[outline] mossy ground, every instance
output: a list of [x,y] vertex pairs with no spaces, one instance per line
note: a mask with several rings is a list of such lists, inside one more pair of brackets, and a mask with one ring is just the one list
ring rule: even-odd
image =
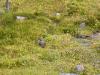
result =
[[[62,72],[70,72],[79,73],[75,70],[75,66],[80,63],[84,64],[85,68],[85,72],[79,74],[84,75],[95,75],[99,73],[100,73],[100,70],[94,67],[93,63],[94,63],[96,59],[100,58],[99,54],[100,52],[96,50],[100,45],[100,41],[92,40],[88,40],[93,43],[91,46],[87,47],[82,46],[76,39],[75,37],[77,34],[90,35],[94,32],[100,29],[100,15],[99,10],[100,12],[99,4],[99,0],[93,1],[95,0],[60,0],[27,0],[11,0],[11,10],[9,13],[5,13],[4,2],[6,2],[2,0],[0,3],[2,15],[0,15],[0,75],[58,75]],[[39,37],[43,37],[46,41],[46,47],[42,48],[38,46],[37,41]],[[19,16],[23,16],[27,17],[27,19],[22,21],[16,20],[16,19],[17,14]],[[79,26],[82,22],[86,22],[86,28],[84,29],[80,29]],[[57,17],[56,13],[60,13],[59,17],[58,15]]]

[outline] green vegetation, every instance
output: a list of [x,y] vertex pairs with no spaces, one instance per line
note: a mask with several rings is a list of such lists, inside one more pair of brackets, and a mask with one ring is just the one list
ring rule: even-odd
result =
[[[0,1],[0,13],[2,13],[2,15],[0,15],[0,75],[58,75],[62,72],[70,73],[70,72],[74,73],[78,73],[81,75],[93,75],[100,74],[100,69],[94,67],[93,63],[94,64],[96,59],[100,59],[100,51],[97,49],[100,49],[100,38],[98,42],[98,40],[85,39],[85,41],[89,41],[93,43],[89,46],[90,47],[84,46],[79,42],[77,40],[75,37],[77,34],[84,35],[92,35],[92,33],[98,30],[100,30],[100,3],[99,5],[100,0],[11,0],[11,9],[9,13],[7,13],[3,10],[5,10],[4,3],[5,5],[5,0]],[[46,47],[44,48],[39,47],[37,42],[39,37],[43,37],[45,39],[46,43]],[[84,71],[80,73],[75,70],[75,66],[80,63],[84,64],[85,69]],[[87,23],[85,29],[80,29],[79,25],[83,22]],[[24,20],[18,20],[17,21],[16,16],[23,16],[28,18]],[[61,13],[58,16],[57,13]],[[100,65],[100,63],[96,65]]]

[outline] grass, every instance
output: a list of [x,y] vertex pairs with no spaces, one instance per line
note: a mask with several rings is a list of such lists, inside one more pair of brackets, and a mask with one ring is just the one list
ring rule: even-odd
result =
[[[93,43],[90,47],[85,47],[80,44],[76,39],[75,36],[78,34],[86,35],[90,35],[95,31],[100,29],[100,22],[99,15],[100,17],[99,10],[100,12],[99,4],[99,0],[93,1],[95,0],[83,0],[85,1],[75,0],[71,1],[71,0],[43,0],[44,1],[38,0],[11,0],[11,10],[9,13],[5,13],[4,2],[6,2],[2,0],[1,2],[0,0],[0,5],[2,9],[2,15],[0,15],[0,75],[58,75],[62,72],[70,72],[77,73],[81,75],[95,75],[100,73],[100,70],[95,68],[92,64],[96,61],[94,60],[100,58],[99,53],[100,53],[97,49],[100,45],[100,41],[92,40],[88,39]],[[46,43],[46,47],[44,48],[39,47],[37,41],[39,37],[43,37],[45,39]],[[85,70],[86,71],[80,72],[80,73],[75,70],[75,66],[80,63],[84,64]],[[22,21],[16,19],[17,14],[18,15],[19,15],[27,17],[27,19]],[[87,23],[86,24],[86,28],[82,30],[80,30],[79,25],[83,22]],[[56,13],[61,13],[57,17]]]

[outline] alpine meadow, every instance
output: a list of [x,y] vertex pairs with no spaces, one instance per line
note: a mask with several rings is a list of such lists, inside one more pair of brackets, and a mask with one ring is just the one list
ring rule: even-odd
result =
[[100,75],[100,0],[0,0],[0,75]]

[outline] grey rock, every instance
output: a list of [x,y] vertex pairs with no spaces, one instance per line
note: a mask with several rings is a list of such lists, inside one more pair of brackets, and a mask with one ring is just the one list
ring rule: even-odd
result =
[[93,39],[100,40],[100,33],[94,33],[96,34],[92,34],[91,37]]
[[43,38],[39,38],[38,41],[38,43],[41,48],[45,48],[46,44],[45,40]]
[[61,13],[57,12],[56,12],[51,15],[55,17],[61,16]]
[[9,0],[6,0],[6,5],[5,3],[6,7],[6,12],[9,12],[10,10],[10,4]]
[[76,64],[76,70],[80,72],[84,71],[85,68],[84,67],[82,64],[78,64],[77,66]]
[[86,25],[84,22],[80,24],[80,28],[83,29],[87,26]]
[[100,59],[96,59],[94,62],[94,64],[93,64],[96,69],[100,69]]
[[28,17],[20,16],[16,16],[16,19],[19,20],[24,20]]
[[56,13],[56,16],[61,16],[61,14],[60,13]]
[[77,75],[79,74],[71,73],[60,73],[60,75]]

